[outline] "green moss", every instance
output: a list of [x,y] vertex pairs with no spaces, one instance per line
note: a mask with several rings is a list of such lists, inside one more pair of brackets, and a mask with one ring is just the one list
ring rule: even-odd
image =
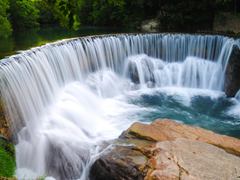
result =
[[1,138],[0,139],[0,177],[13,177],[15,170],[15,159],[14,146],[6,140]]
[[38,180],[45,180],[46,176],[41,176],[36,179]]

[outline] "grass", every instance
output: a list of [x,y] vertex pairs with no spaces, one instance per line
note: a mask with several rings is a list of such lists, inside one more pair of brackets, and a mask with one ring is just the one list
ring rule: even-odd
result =
[[14,146],[12,144],[1,138],[0,139],[0,177],[13,177],[14,175],[16,163],[15,164]]

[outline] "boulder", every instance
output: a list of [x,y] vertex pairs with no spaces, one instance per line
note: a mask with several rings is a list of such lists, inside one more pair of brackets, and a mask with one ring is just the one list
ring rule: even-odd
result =
[[112,180],[127,179],[125,180],[138,179],[144,179],[144,175],[143,175],[142,171],[140,171],[147,161],[147,158],[140,151],[136,150],[135,151],[133,146],[117,146],[119,147],[114,147],[111,151],[107,153],[95,162],[91,168],[90,177],[90,179],[95,180],[106,180],[104,179]]
[[156,19],[149,19],[151,20],[146,20],[142,22],[141,29],[143,32],[150,32],[150,33],[154,32],[158,32],[159,30],[159,25],[160,25],[158,20]]
[[206,180],[204,179],[212,180],[219,179],[217,180],[235,179],[239,178],[240,174],[240,158],[236,156],[232,155],[217,147],[209,144],[198,141],[189,140],[180,138],[173,141],[165,141],[157,143],[156,148],[158,149],[159,153],[152,157],[152,161],[154,162],[153,170],[149,171],[145,179],[153,180],[154,179],[199,179]]
[[233,48],[231,56],[230,56],[226,70],[225,77],[225,83],[224,87],[226,95],[229,97],[234,97],[240,88],[240,77],[239,79],[240,73],[240,50],[238,46],[236,45],[234,45]]
[[171,120],[167,119],[163,119],[161,120],[157,120],[155,121],[151,124],[150,125],[137,122],[131,125],[131,126],[124,134],[125,137],[130,137],[133,135],[136,137],[143,139],[154,141],[169,141],[174,140],[178,138],[184,138],[208,143],[219,147],[222,148],[228,152],[240,156],[240,140],[235,138],[223,135],[220,135],[208,130],[203,129],[198,127],[192,127],[187,125],[181,124]]
[[240,140],[234,138],[216,134],[207,130],[178,123],[171,120],[166,119],[162,120],[157,120],[150,124],[135,123],[118,138],[113,145],[98,158],[93,165],[90,171],[90,179],[94,180],[111,179],[109,180],[126,179],[143,179],[147,180],[160,179],[217,179],[236,179],[240,177]]

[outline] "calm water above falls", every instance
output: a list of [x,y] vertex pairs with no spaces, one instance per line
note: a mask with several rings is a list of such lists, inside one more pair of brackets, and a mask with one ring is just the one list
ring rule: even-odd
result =
[[12,122],[12,128],[17,139],[16,149],[17,157],[17,177],[34,178],[45,175],[60,179],[87,179],[89,168],[94,159],[102,150],[101,143],[106,140],[110,140],[115,138],[134,121],[150,122],[157,118],[172,118],[184,123],[196,125],[221,133],[233,136],[240,137],[240,104],[237,98],[227,99],[222,91],[225,78],[224,74],[233,45],[239,42],[227,37],[215,36],[156,34],[148,35],[127,35],[107,36],[91,38],[89,37],[60,42],[33,49],[5,59],[1,63],[1,89],[6,105],[9,118]]
[[118,28],[93,27],[82,27],[77,31],[75,31],[63,28],[56,26],[47,26],[37,29],[36,29],[25,31],[15,32],[12,37],[10,37],[6,39],[0,39],[0,59],[10,55],[16,54],[16,52],[43,45],[47,43],[52,42],[63,39],[67,39],[81,36],[92,35],[102,34],[117,33],[128,33],[132,31],[130,30]]

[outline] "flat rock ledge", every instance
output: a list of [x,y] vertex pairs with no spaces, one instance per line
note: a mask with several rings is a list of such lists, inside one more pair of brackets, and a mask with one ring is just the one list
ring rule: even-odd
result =
[[139,180],[177,180],[181,179],[186,180],[240,180],[240,140],[235,138],[217,134],[207,130],[178,123],[172,120],[164,119],[157,120],[150,124],[135,123],[118,138],[109,149],[100,156],[91,167],[90,174],[90,180],[130,180],[134,179]]

